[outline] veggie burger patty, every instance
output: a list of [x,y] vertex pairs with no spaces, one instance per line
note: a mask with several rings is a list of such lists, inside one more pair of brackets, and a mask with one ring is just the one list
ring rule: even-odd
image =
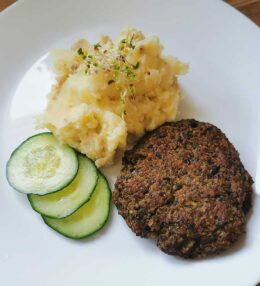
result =
[[190,119],[167,123],[149,133],[131,150],[126,152],[123,159],[123,168],[117,180],[113,194],[113,201],[119,212],[123,217],[128,225],[137,236],[156,239],[158,247],[163,251],[172,255],[177,255],[187,258],[204,257],[212,254],[216,254],[230,247],[245,231],[246,220],[245,215],[251,207],[252,178],[244,168],[239,158],[239,154],[220,129],[211,124],[200,122]]

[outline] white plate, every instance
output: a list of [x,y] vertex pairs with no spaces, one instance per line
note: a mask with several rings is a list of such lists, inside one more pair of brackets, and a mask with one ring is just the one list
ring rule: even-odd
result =
[[[259,134],[260,128],[259,114],[260,102],[260,33],[258,28],[246,18],[223,2],[203,0],[192,1],[184,0],[169,1],[109,0],[58,0],[52,1],[20,0],[17,4],[0,14],[0,132],[1,136],[0,149],[1,167],[0,182],[0,285],[35,285],[39,286],[46,285],[165,285],[253,285],[260,280],[260,174]],[[35,132],[33,116],[43,108],[46,102],[44,98],[50,87],[51,79],[48,60],[45,56],[53,47],[67,47],[80,37],[86,37],[96,41],[102,32],[115,36],[121,28],[126,25],[137,27],[146,33],[158,35],[165,47],[165,53],[178,56],[182,60],[190,63],[190,73],[180,79],[186,98],[182,104],[180,117],[192,117],[214,123],[224,131],[240,152],[242,161],[254,178],[256,197],[253,212],[249,220],[247,236],[235,248],[220,256],[199,261],[189,261],[166,255],[157,249],[153,242],[136,237],[128,228],[114,208],[112,217],[107,228],[98,235],[82,241],[74,241],[63,237],[44,225],[39,215],[32,211],[26,197],[12,190],[5,181],[5,164],[12,150],[24,139]],[[108,172],[112,184],[117,173],[115,168]]]

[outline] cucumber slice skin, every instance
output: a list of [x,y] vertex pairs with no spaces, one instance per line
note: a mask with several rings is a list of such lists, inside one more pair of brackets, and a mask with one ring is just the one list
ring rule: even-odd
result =
[[10,186],[15,190],[21,193],[26,194],[36,194],[41,196],[44,195],[57,192],[68,186],[75,178],[77,174],[79,169],[79,165],[78,152],[72,148],[68,146],[70,148],[71,152],[73,152],[77,161],[77,163],[73,176],[71,176],[68,180],[64,182],[64,184],[59,186],[59,187],[47,192],[44,192],[40,193],[32,191],[33,192],[27,192],[27,191],[17,187],[12,181],[11,177],[9,173],[12,160],[23,145],[28,141],[36,137],[41,136],[45,136],[46,135],[56,137],[50,132],[42,132],[44,133],[40,133],[30,136],[19,145],[15,149],[11,154],[9,159],[6,164],[6,178]]
[[[99,171],[99,176],[101,176],[104,181],[106,186],[106,190],[108,195],[108,202],[107,200],[108,208],[107,213],[105,218],[103,222],[94,230],[90,232],[87,231],[85,234],[79,235],[71,235],[52,225],[50,220],[53,220],[43,215],[42,214],[42,218],[46,225],[48,226],[60,234],[68,238],[78,240],[86,238],[93,235],[102,229],[106,224],[110,216],[111,207],[111,203],[112,193],[108,182],[105,176]],[[82,207],[78,209],[78,211],[82,208],[87,204],[90,202],[88,202],[82,206]],[[60,219],[54,219],[58,221]]]
[[[33,209],[34,210],[45,217],[57,219],[61,219],[71,215],[75,212],[82,206],[90,200],[95,190],[98,181],[98,177],[99,177],[97,168],[92,160],[87,157],[84,155],[78,154],[79,160],[79,170],[76,177],[75,178],[70,184],[63,189],[58,192],[53,193],[42,196],[32,194],[28,194],[27,197]],[[37,203],[35,203],[34,198],[37,197],[42,198],[40,197],[51,196],[54,194],[57,194],[64,191],[71,186],[72,186],[74,181],[77,180],[77,176],[82,175],[79,173],[84,172],[84,169],[81,170],[81,160],[88,160],[91,165],[92,168],[93,166],[93,171],[96,171],[90,175],[94,176],[93,175],[95,176],[94,181],[95,181],[94,185],[92,182],[92,189],[82,201],[75,207],[69,212],[66,213],[66,214],[55,216],[45,212],[39,208],[37,208]]]

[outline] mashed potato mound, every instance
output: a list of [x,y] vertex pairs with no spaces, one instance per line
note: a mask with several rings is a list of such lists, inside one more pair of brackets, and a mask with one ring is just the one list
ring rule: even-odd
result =
[[85,40],[80,40],[69,50],[55,50],[52,54],[54,70],[57,75],[57,82],[48,97],[48,104],[44,114],[39,117],[39,127],[46,127],[56,135],[61,142],[68,144],[93,159],[98,167],[111,164],[118,149],[124,150],[130,137],[136,139],[142,136],[146,131],[154,129],[166,121],[171,121],[175,119],[181,94],[176,75],[187,73],[187,66],[174,57],[167,57],[162,55],[162,47],[158,37],[153,36],[145,38],[142,32],[128,28],[122,31],[114,44],[108,36],[102,36],[99,42],[93,45]]

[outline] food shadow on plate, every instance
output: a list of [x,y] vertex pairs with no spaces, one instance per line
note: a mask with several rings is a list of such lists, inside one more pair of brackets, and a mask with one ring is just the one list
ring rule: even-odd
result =
[[[139,243],[141,248],[147,250],[145,251],[156,253],[154,252],[159,252],[159,254],[162,253],[157,247],[156,244],[156,240],[150,239],[145,238],[137,237],[138,239],[138,243]],[[135,235],[134,232],[133,235]]]
[[12,190],[13,195],[15,196],[15,200],[17,200],[21,206],[22,206],[27,209],[29,205],[30,209],[31,207],[31,206],[26,194],[24,194],[18,191]]

